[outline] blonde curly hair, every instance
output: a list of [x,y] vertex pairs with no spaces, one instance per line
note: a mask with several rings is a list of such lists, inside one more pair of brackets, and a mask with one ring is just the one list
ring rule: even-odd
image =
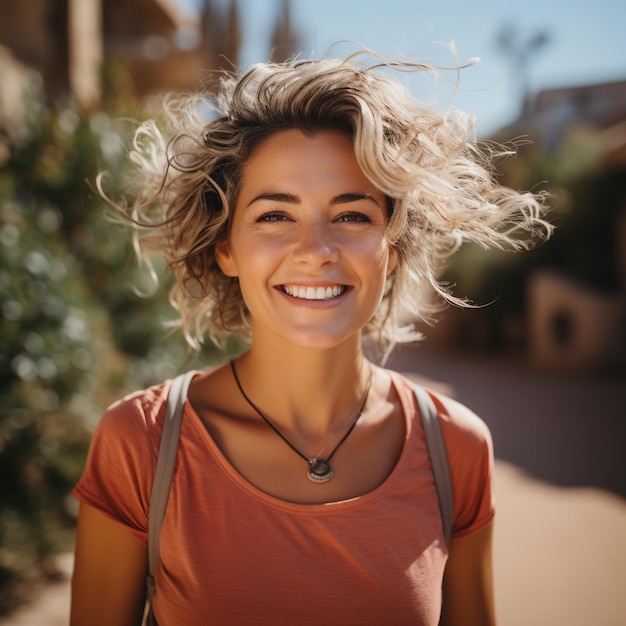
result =
[[[207,336],[220,345],[233,332],[250,339],[249,315],[236,278],[225,276],[216,263],[215,246],[227,238],[244,165],[260,142],[278,131],[295,128],[310,132],[339,128],[352,137],[356,158],[364,174],[387,196],[390,209],[387,236],[399,259],[379,309],[363,332],[373,335],[382,345],[414,340],[417,334],[402,319],[431,321],[437,308],[446,301],[462,306],[468,303],[455,297],[437,280],[443,263],[464,242],[474,242],[486,247],[525,249],[550,235],[551,226],[544,218],[544,196],[506,189],[495,181],[493,162],[509,150],[479,145],[471,136],[473,119],[451,112],[437,113],[422,106],[390,71],[421,71],[433,69],[412,61],[376,57],[366,65],[357,54],[344,59],[295,60],[278,64],[256,64],[243,74],[224,74],[215,95],[207,91],[170,97],[165,104],[167,136],[150,120],[136,130],[130,157],[136,168],[130,176],[139,186],[124,215],[134,223],[137,254],[146,261],[150,249],[162,252],[175,278],[169,299],[180,315],[180,324],[189,343],[197,348]],[[424,297],[429,288],[437,297]]]

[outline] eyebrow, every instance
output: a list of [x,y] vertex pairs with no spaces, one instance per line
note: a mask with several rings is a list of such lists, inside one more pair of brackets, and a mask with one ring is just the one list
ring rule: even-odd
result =
[[[265,200],[290,204],[300,204],[301,200],[298,196],[287,193],[270,192],[260,194],[251,200],[247,206],[249,206],[258,201]],[[364,200],[368,200],[373,202],[380,207],[380,204],[371,194],[358,192],[350,192],[337,195],[331,199],[331,205],[342,204]]]

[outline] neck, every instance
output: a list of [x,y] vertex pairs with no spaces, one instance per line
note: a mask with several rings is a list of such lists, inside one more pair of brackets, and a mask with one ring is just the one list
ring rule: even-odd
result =
[[274,346],[272,351],[256,346],[237,360],[236,367],[241,383],[246,393],[259,408],[278,426],[290,432],[297,432],[309,437],[322,439],[334,431],[344,422],[364,394],[370,374],[370,367],[362,354],[360,344],[349,349],[345,346],[334,350],[292,349],[283,353]]

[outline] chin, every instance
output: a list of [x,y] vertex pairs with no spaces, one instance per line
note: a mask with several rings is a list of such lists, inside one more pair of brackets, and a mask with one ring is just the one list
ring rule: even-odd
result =
[[332,334],[316,332],[310,333],[299,333],[286,339],[290,343],[301,348],[317,350],[331,350],[346,345],[356,339],[360,344],[360,333],[342,333]]

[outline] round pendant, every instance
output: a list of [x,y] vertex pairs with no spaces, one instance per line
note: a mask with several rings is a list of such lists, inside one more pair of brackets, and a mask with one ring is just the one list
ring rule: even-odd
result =
[[309,469],[307,476],[312,482],[320,484],[325,483],[332,479],[334,475],[328,462],[323,460],[315,459],[310,461]]

